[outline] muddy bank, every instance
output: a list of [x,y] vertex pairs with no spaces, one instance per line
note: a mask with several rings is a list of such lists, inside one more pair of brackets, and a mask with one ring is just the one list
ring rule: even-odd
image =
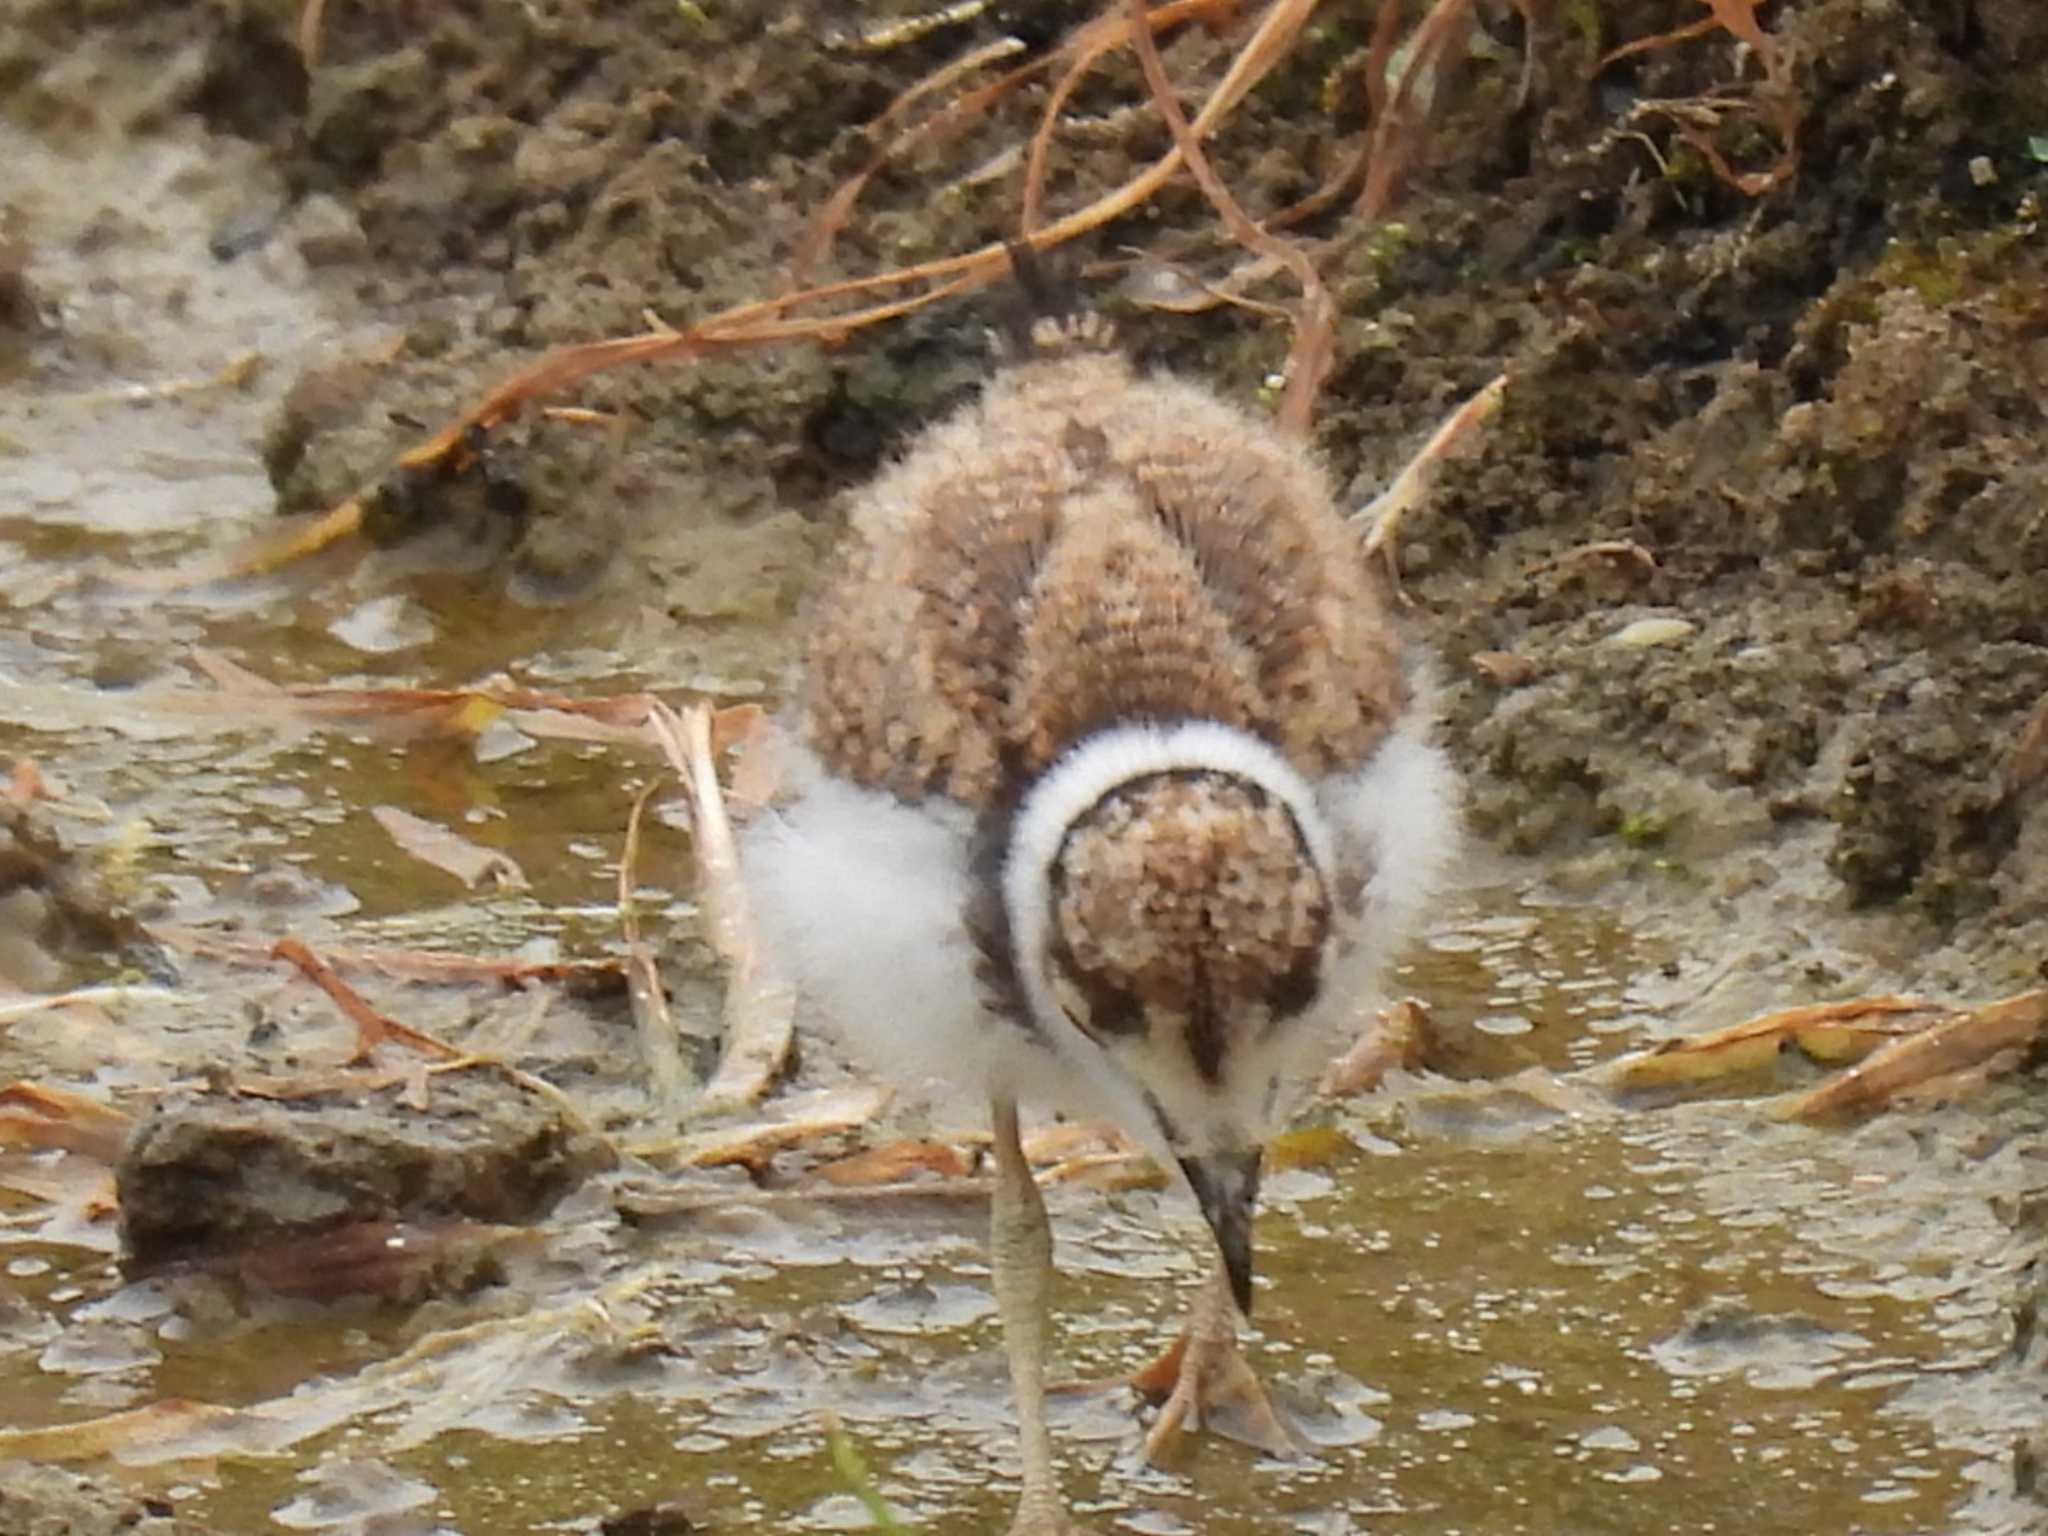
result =
[[[873,147],[861,126],[935,68],[1012,30],[1029,51],[1092,13],[1066,4],[910,26],[915,6],[328,6],[309,68],[287,3],[86,6],[22,0],[0,51],[8,95],[0,285],[0,450],[29,487],[1,516],[0,749],[53,760],[80,802],[6,914],[64,966],[27,981],[134,980],[117,943],[49,925],[121,907],[239,941],[615,955],[619,827],[655,767],[626,753],[499,734],[475,748],[143,711],[203,643],[277,680],[684,689],[774,699],[797,605],[836,527],[834,497],[985,376],[1004,299],[981,292],[845,341],[599,376],[566,400],[605,419],[519,418],[462,477],[393,481],[392,458],[541,348],[691,319],[776,289],[814,212]],[[1310,221],[1342,313],[1317,439],[1352,498],[1372,495],[1454,403],[1504,369],[1506,408],[1403,530],[1411,620],[1439,651],[1449,741],[1470,776],[1476,857],[1524,860],[1444,918],[1404,983],[1436,999],[1457,1076],[1547,1072],[1789,1002],[1914,986],[1976,1000],[2035,984],[2048,946],[2048,814],[2041,810],[2048,238],[2040,231],[2048,20],[2022,0],[1823,0],[1764,13],[1784,72],[1711,33],[1596,66],[1609,49],[1698,19],[1675,0],[1632,10],[1486,6],[1389,222]],[[182,956],[177,989],[10,1023],[0,1061],[159,1117],[129,1167],[176,1174],[130,1198],[165,1255],[256,1232],[285,1207],[348,1237],[281,1270],[359,1266],[422,1217],[458,1271],[388,1288],[389,1309],[278,1307],[277,1266],[231,1267],[245,1294],[122,1283],[100,1171],[8,1154],[9,1202],[54,1202],[62,1221],[28,1227],[1,1363],[26,1422],[65,1424],[169,1397],[252,1405],[178,1424],[142,1461],[222,1457],[204,1500],[211,1529],[449,1506],[460,1529],[583,1528],[667,1503],[820,1530],[861,1518],[811,1413],[839,1401],[897,1500],[940,1524],[998,1519],[1002,1413],[972,1203],[775,1205],[838,1141],[681,1182],[688,1215],[660,1222],[549,1117],[499,1164],[465,1160],[461,1087],[437,1078],[415,1120],[416,1072],[341,1105],[354,1180],[336,1184],[334,1124],[240,1098],[235,1077],[339,1069],[354,1043],[330,1004],[260,963]],[[1400,1516],[1545,1528],[1600,1493],[1620,1530],[1677,1496],[1730,1525],[1856,1517],[1869,1530],[2022,1529],[2037,1516],[2039,1088],[2025,1078],[1988,1100],[1824,1137],[1732,1103],[1637,1120],[1532,1087],[1409,1095],[1343,1124],[1342,1152],[1275,1189],[1269,1324],[1335,1460],[1289,1474],[1208,1447],[1184,1481],[1121,1468],[1128,1404],[1075,1408],[1061,1431],[1110,1518],[1152,1530],[1376,1529]],[[628,1149],[672,1140],[618,1003],[391,981],[365,966],[377,1004],[453,1041],[502,1046]],[[1079,244],[1074,279],[1148,361],[1270,396],[1285,324],[1225,305],[1191,313],[1134,298],[1130,247],[1220,281],[1237,259],[1184,186]],[[823,276],[943,255],[1016,230],[1012,162],[1042,98],[1025,91],[879,174]],[[1360,23],[1332,13],[1231,120],[1215,158],[1256,215],[1311,193],[1364,132]],[[1076,1366],[1116,1370],[1154,1346],[1166,1291],[1193,1278],[1170,1209],[1075,1191],[1060,1206]],[[289,571],[144,598],[110,583],[378,484],[365,539]],[[1124,64],[1105,60],[1057,145],[1049,195],[1068,208],[1117,184],[1165,145]],[[400,803],[518,856],[533,890],[469,892],[399,860],[367,812]],[[649,924],[692,933],[683,838],[657,824],[643,853]],[[687,1035],[716,1034],[716,971],[681,938],[667,974]],[[1177,79],[1213,79],[1243,34],[1188,28],[1167,50]],[[548,1259],[503,1263],[491,1225],[536,1227]],[[122,901],[71,899],[73,868],[119,871]],[[372,1449],[323,1466],[337,1424]],[[165,1518],[109,1493],[113,1521]]]
[[[1340,300],[1339,360],[1317,432],[1339,474],[1363,500],[1455,399],[1501,369],[1515,380],[1503,416],[1413,529],[1403,556],[1419,623],[1444,653],[1448,710],[1485,838],[1515,852],[1632,863],[1653,842],[1665,863],[1764,892],[1780,865],[1819,862],[1829,877],[1802,894],[1876,939],[1938,955],[1930,979],[2027,971],[2048,940],[2040,819],[2013,754],[2048,687],[2048,644],[2035,595],[2048,548],[2041,454],[2048,334],[2038,102],[2048,87],[2048,27],[2031,7],[1829,0],[1774,17],[1775,76],[1723,34],[1669,43],[1599,67],[1604,52],[1691,19],[1676,3],[1616,23],[1588,10],[1482,10],[1482,37],[1446,97],[1391,224],[1313,223]],[[281,507],[325,506],[385,475],[407,419],[435,423],[533,349],[639,329],[647,312],[687,319],[769,292],[816,210],[871,148],[861,125],[942,61],[1003,34],[989,14],[923,30],[808,8],[648,6],[612,15],[563,4],[504,17],[453,7],[400,28],[356,7],[327,12],[310,72],[292,47],[290,7],[161,7],[110,31],[68,7],[32,8],[13,62],[43,116],[76,133],[78,57],[114,73],[167,48],[177,63],[146,103],[99,131],[142,131],[180,111],[266,151],[273,220],[227,211],[215,233],[220,258],[294,239],[404,331],[394,355],[325,359],[295,375],[264,445]],[[714,633],[768,625],[802,587],[834,515],[829,500],[985,371],[988,295],[860,335],[830,354],[806,346],[597,378],[574,403],[622,417],[627,437],[535,422],[493,448],[498,487],[390,498],[372,538],[394,543],[431,522],[436,561],[502,560],[500,579],[529,600],[599,593],[717,672]],[[1010,233],[1014,192],[986,160],[1030,131],[1030,102],[1013,98],[879,176],[843,239],[844,269],[937,255]],[[1119,301],[1116,260],[1129,246],[1179,251],[1196,271],[1226,257],[1193,193],[1172,190],[1075,253],[1143,356],[1253,393],[1285,353],[1285,329],[1241,312],[1159,313]],[[1329,19],[1235,118],[1217,158],[1256,213],[1311,191],[1359,128],[1352,22]],[[1067,205],[1113,184],[1159,146],[1157,126],[1106,108],[1127,77],[1105,64],[1091,117],[1061,147],[1050,194]],[[1696,632],[1650,652],[1605,649],[1603,639],[1642,615],[1686,618]],[[1197,76],[1231,45],[1196,29],[1173,43],[1174,68]],[[1040,47],[1082,12],[1044,7],[1022,41]],[[1678,130],[1705,112],[1725,176]],[[1481,653],[1512,654],[1517,687],[1473,669]],[[1735,846],[1765,855],[1730,878],[1718,862]],[[727,685],[774,686],[757,662]],[[1788,170],[1760,196],[1731,185]]]

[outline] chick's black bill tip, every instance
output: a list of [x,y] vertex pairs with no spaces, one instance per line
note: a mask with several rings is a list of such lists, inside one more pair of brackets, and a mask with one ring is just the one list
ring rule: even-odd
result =
[[1252,1295],[1252,1224],[1260,1177],[1262,1150],[1256,1148],[1248,1151],[1229,1151],[1179,1159],[1180,1163],[1218,1245],[1234,1299],[1242,1315],[1250,1318]]

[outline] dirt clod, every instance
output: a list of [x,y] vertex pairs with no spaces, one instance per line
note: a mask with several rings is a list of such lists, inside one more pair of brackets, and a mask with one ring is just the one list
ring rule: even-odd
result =
[[128,1260],[141,1269],[179,1262],[204,1262],[296,1234],[313,1235],[366,1224],[463,1221],[508,1225],[535,1221],[591,1174],[612,1164],[608,1145],[568,1122],[555,1104],[484,1071],[445,1073],[433,1079],[425,1110],[402,1104],[403,1089],[392,1087],[349,1100],[333,1094],[294,1102],[259,1100],[222,1092],[187,1093],[163,1099],[135,1129],[117,1172],[123,1239]]

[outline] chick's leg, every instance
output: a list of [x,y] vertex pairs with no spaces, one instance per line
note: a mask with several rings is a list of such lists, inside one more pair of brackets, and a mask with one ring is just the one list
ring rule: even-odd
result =
[[1078,1536],[1077,1528],[1070,1522],[1053,1463],[1052,1443],[1045,1416],[1045,1365],[1049,1347],[1048,1302],[1051,1265],[1051,1234],[1043,1200],[1021,1149],[1015,1100],[992,1100],[994,1178],[991,1243],[993,1286],[999,1310],[1019,1424],[1022,1461],[1022,1493],[1008,1536]]

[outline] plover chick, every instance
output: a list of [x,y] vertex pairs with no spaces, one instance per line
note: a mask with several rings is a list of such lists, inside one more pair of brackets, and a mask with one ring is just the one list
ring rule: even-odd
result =
[[1022,1436],[1023,1488],[1011,1536],[1069,1532],[1042,1410],[1050,1232],[1019,1143],[1017,1101],[1112,1119],[1187,1186],[1216,1239],[1215,1271],[1169,1411],[1177,1417],[1221,1378],[1214,1352],[1252,1302],[1251,1222],[1263,1149],[1344,1024],[1357,1025],[1378,970],[1430,905],[1454,840],[1455,787],[1356,528],[1338,512],[1325,476],[1305,448],[1190,382],[1137,376],[1097,324],[1040,322],[1032,344],[971,407],[930,430],[855,499],[841,562],[815,599],[803,687],[789,721],[784,804],[745,834],[742,862],[765,942],[793,972],[808,1003],[876,1070],[898,1080],[946,1082],[987,1094],[995,1132],[992,1267]]

